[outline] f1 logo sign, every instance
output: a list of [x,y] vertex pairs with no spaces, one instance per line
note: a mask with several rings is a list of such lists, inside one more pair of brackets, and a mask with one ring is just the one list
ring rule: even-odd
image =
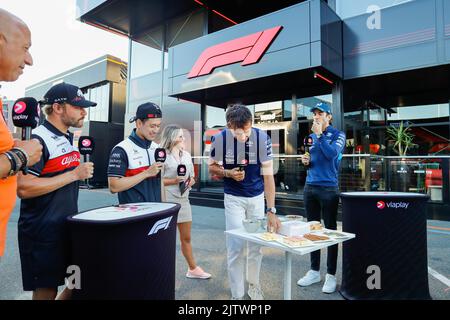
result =
[[148,235],[152,235],[157,233],[158,231],[162,229],[166,230],[169,226],[172,218],[172,216],[165,218],[160,220],[155,223],[148,234]]
[[253,64],[258,62],[267,50],[270,45],[283,27],[281,25],[273,28],[262,31],[233,40],[210,47],[203,51],[191,70],[188,76],[188,79],[210,74],[215,68],[242,61],[242,66]]

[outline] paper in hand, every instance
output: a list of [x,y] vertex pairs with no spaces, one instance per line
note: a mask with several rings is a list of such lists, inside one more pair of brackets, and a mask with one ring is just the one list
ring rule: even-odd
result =
[[181,196],[182,195],[189,189],[190,175],[186,180],[179,183],[179,188]]

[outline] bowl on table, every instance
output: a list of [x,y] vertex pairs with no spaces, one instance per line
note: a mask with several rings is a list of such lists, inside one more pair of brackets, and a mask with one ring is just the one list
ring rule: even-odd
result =
[[243,222],[244,229],[249,233],[254,233],[260,230],[261,224],[262,221],[257,219],[245,219],[241,222]]

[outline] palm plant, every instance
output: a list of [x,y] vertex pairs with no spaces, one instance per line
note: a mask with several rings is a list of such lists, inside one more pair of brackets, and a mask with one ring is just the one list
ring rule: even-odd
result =
[[405,156],[409,148],[416,146],[418,144],[413,143],[414,135],[409,131],[411,130],[410,126],[404,128],[403,120],[398,127],[390,126],[387,130],[389,137],[395,141],[393,148],[398,154],[400,156]]

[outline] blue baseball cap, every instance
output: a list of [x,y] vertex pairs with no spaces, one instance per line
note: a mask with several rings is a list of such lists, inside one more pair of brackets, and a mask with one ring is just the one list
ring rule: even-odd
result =
[[331,109],[331,108],[327,103],[321,102],[314,107],[310,108],[310,112],[314,112],[316,109],[329,114],[332,114]]
[[44,96],[43,104],[64,103],[68,103],[74,106],[86,108],[91,107],[96,107],[97,103],[87,100],[85,98],[80,88],[74,85],[62,82],[51,87]]

